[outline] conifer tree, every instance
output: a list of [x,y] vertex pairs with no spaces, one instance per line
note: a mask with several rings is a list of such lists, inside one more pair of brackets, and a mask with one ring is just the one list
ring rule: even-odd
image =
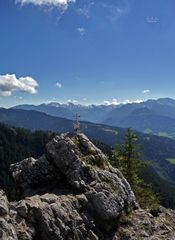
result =
[[112,162],[113,166],[119,168],[123,174],[130,184],[132,189],[134,192],[139,203],[140,203],[141,207],[157,208],[159,204],[159,201],[157,196],[152,190],[151,186],[150,186],[143,182],[144,181],[139,178],[139,173],[140,169],[142,169],[146,167],[145,163],[139,159],[141,155],[140,148],[138,144],[137,143],[137,137],[129,127],[125,135],[124,142],[120,145],[116,146],[116,147],[113,152],[113,158]]
[[114,153],[116,166],[117,167],[120,169],[130,184],[133,189],[138,185],[139,181],[138,175],[139,163],[140,165],[139,156],[140,154],[138,145],[137,144],[137,137],[132,131],[129,127],[125,135],[124,143],[119,146],[115,149],[113,153]]

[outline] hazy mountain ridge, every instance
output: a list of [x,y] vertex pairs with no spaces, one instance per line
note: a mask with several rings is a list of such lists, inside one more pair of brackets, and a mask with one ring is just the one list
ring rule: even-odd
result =
[[168,98],[164,98],[156,100],[149,100],[145,102],[125,105],[113,110],[109,113],[107,118],[103,122],[103,123],[114,126],[124,127],[131,127],[136,130],[143,132],[147,132],[159,135],[174,137],[175,131],[175,100]]
[[113,105],[85,105],[69,103],[67,104],[62,104],[54,102],[47,104],[34,105],[30,105],[24,104],[26,105],[19,105],[12,108],[14,109],[33,110],[34,110],[46,113],[52,116],[59,117],[67,118],[70,119],[74,119],[75,112],[81,115],[81,119],[84,120],[89,121],[96,122],[100,123],[101,122],[105,119],[107,114],[113,109],[114,109],[119,106]]
[[175,138],[175,100],[170,98],[161,98],[156,100],[148,100],[144,102],[136,103],[132,103],[116,105],[92,105],[86,106],[79,104],[71,104],[73,103],[65,104],[56,103],[42,104],[37,106],[33,105],[23,105],[15,106],[14,109],[34,110],[44,112],[50,115],[64,118],[73,119],[74,114],[76,113],[80,114],[82,120],[89,121],[97,123],[101,123],[113,126],[122,127],[124,128],[131,127],[136,130],[146,133],[151,133],[163,136],[171,137]]

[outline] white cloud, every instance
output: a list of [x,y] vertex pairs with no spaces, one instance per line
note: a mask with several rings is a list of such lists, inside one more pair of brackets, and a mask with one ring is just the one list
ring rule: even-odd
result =
[[116,105],[120,104],[119,103],[116,98],[113,98],[112,100],[112,104]]
[[138,103],[140,103],[144,101],[140,99],[137,99],[133,101],[132,101],[128,99],[127,99],[122,103],[125,104]]
[[30,94],[34,94],[37,93],[37,87],[39,86],[37,82],[37,81],[30,77],[29,76],[25,77],[21,77],[18,79],[17,79],[15,74],[7,74],[5,75],[0,75],[0,95],[5,97],[10,96],[11,96],[14,91],[19,91],[26,92]]
[[106,105],[119,105],[120,104],[117,100],[116,98],[113,98],[111,101],[107,100],[106,99],[103,103]]
[[77,1],[75,0],[16,0],[16,3],[20,3],[22,6],[26,4],[32,4],[38,6],[49,6],[56,7],[66,10],[64,9],[68,9],[67,8],[70,3],[74,3]]
[[68,99],[67,102],[70,103],[77,104],[78,102],[79,101],[75,100]]
[[82,27],[78,27],[76,30],[78,31],[81,36],[82,37],[83,37],[86,31],[86,29]]
[[57,86],[55,87],[62,88],[62,84],[58,82],[55,84]]
[[102,102],[106,105],[110,105],[110,101],[106,100],[105,100]]
[[136,99],[138,100],[134,100],[133,103],[142,103],[144,101],[140,99]]
[[143,93],[144,94],[149,94],[151,91],[149,89],[143,90],[142,94]]

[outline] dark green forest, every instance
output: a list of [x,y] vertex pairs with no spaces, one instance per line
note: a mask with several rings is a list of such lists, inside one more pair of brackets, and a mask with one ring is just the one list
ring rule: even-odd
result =
[[14,185],[14,184],[9,168],[10,164],[18,162],[26,158],[31,156],[35,158],[39,157],[43,154],[45,150],[45,146],[48,141],[53,138],[54,134],[50,132],[46,132],[42,131],[31,132],[30,130],[21,129],[17,128],[11,128],[6,126],[2,124],[0,124],[0,189],[6,190],[5,191],[10,198],[13,197]]

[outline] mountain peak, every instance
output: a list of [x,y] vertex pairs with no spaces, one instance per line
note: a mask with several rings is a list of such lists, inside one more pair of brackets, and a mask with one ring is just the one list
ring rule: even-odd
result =
[[160,98],[156,101],[159,103],[164,105],[175,106],[175,100],[171,98]]

